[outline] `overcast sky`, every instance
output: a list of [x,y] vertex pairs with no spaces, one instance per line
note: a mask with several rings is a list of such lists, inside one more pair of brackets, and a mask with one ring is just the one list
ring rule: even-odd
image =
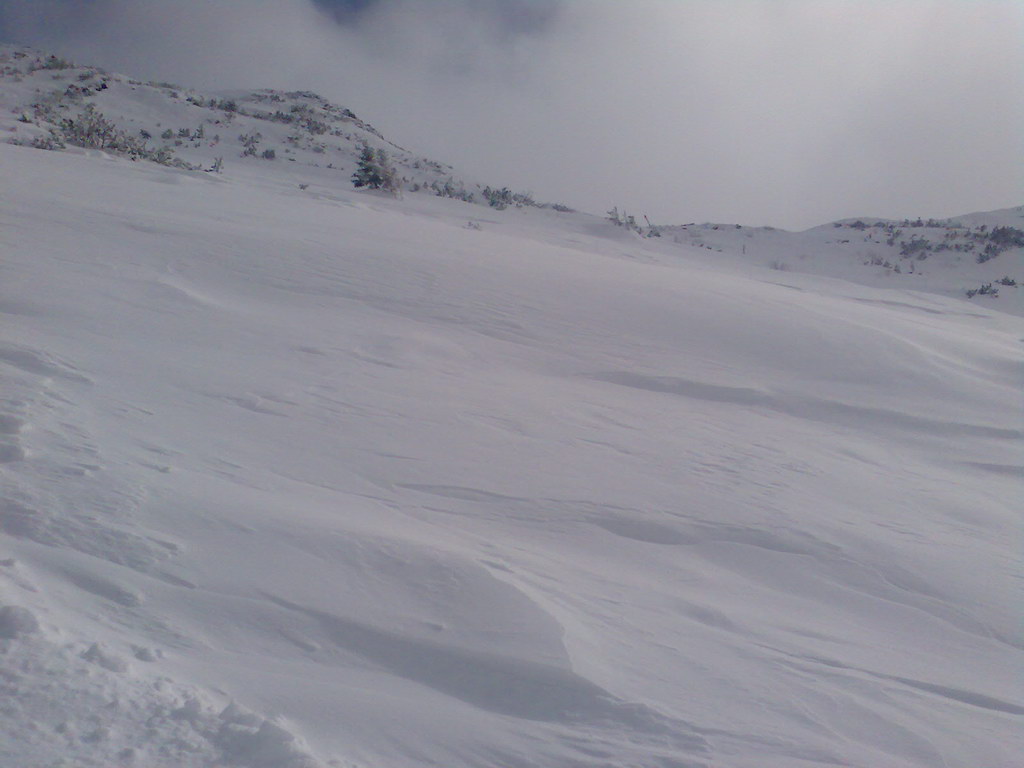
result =
[[0,0],[0,39],[33,45],[124,73],[204,88],[269,87],[316,90],[356,112],[402,146],[457,167],[488,183],[532,190],[540,198],[600,213],[616,205],[666,224],[710,220],[802,228],[847,216],[940,216],[1024,204],[1024,4],[1018,0],[491,0]]

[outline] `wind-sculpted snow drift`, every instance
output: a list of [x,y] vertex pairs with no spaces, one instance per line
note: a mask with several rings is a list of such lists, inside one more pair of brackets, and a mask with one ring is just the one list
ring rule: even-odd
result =
[[244,768],[530,766],[1010,768],[1023,752],[1019,605],[1020,365],[1024,324],[1002,303],[871,285],[764,266],[670,237],[642,239],[596,217],[533,208],[496,210],[426,195],[394,200],[351,190],[346,180],[301,164],[240,163],[230,174],[202,174],[85,151],[66,154],[0,144],[0,226],[0,764],[7,766],[240,766]]

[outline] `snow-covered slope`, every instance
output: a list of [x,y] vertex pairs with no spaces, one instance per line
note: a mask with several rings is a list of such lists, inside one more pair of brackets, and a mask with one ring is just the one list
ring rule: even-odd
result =
[[[381,133],[346,108],[331,103],[309,91],[284,92],[269,90],[204,93],[169,83],[145,82],[90,66],[81,66],[50,54],[18,46],[0,45],[0,131],[11,143],[54,149],[70,144],[83,144],[137,158],[151,159],[168,166],[232,173],[247,166],[271,166],[263,169],[285,177],[300,176],[303,184],[346,184],[351,177],[362,144],[387,151],[405,190],[487,204],[490,198],[541,207],[528,193],[514,193],[506,188],[488,187],[455,173],[453,167],[416,155],[386,139]],[[82,115],[91,109],[86,141],[74,137],[75,131],[82,132]]]
[[1024,205],[999,211],[971,214],[947,220],[913,220],[891,221],[874,218],[845,220],[797,233],[765,227],[755,228],[721,224],[693,224],[660,228],[661,234],[678,244],[700,247],[724,255],[720,258],[744,265],[754,264],[780,270],[832,276],[874,286],[935,293],[972,299],[980,306],[991,306],[1005,312],[1024,315],[1024,304],[1020,292],[1024,282]]
[[322,171],[302,190],[299,165],[250,160],[220,175],[134,162],[95,151],[60,153],[0,144],[0,213],[0,766],[314,767],[529,766],[1012,768],[1024,751],[1019,549],[1021,319],[990,303],[763,267],[673,237],[640,238],[602,219],[533,208],[497,210],[419,194],[400,201],[351,190],[346,175]]

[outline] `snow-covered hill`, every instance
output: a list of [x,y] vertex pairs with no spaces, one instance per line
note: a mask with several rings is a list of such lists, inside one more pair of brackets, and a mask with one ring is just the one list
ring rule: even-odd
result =
[[[169,83],[145,82],[90,66],[80,66],[51,54],[11,45],[0,45],[0,129],[12,143],[51,149],[79,144],[138,159],[149,159],[171,167],[232,173],[245,166],[296,166],[292,168],[263,168],[286,177],[300,174],[304,184],[345,184],[351,178],[362,143],[387,151],[406,190],[455,198],[484,204],[502,199],[540,207],[528,193],[516,193],[503,187],[488,187],[455,174],[453,167],[414,154],[393,143],[347,108],[338,106],[309,91],[284,92],[269,90],[208,94]],[[84,124],[83,115],[89,116],[87,141],[73,135]]]
[[[403,192],[448,197],[488,207],[536,207],[571,213],[566,205],[537,203],[530,194],[470,179],[450,166],[413,153],[393,143],[345,107],[334,105],[312,92],[261,90],[248,92],[202,93],[170,83],[145,82],[90,66],[80,66],[52,54],[16,46],[0,45],[0,135],[7,134],[9,143],[51,149],[83,146],[179,168],[233,174],[253,172],[317,192],[345,186],[352,176],[363,143],[390,153]],[[625,228],[639,236],[661,236],[677,244],[694,245],[726,255],[745,270],[750,264],[848,279],[865,284],[975,298],[983,305],[998,300],[1000,310],[1024,314],[1019,288],[1024,284],[1024,206],[944,220],[848,219],[797,233],[765,227],[745,227],[738,224],[632,225]]]
[[[220,175],[140,161],[93,149],[55,152],[0,143],[0,337],[0,766],[296,767],[531,766],[1013,768],[1024,751],[1020,615],[1021,319],[1011,313],[1013,291],[967,300],[944,283],[1014,256],[1010,250],[985,263],[934,248],[914,272],[884,277],[850,251],[887,228],[840,226],[793,234],[690,226],[643,238],[602,218],[533,207],[498,209],[418,193],[396,200],[350,188],[351,154],[338,150],[333,168],[297,159],[233,158]],[[155,101],[134,120],[206,109],[123,79],[94,95],[103,114],[127,116],[144,94]],[[3,79],[3,104],[31,95],[44,69]],[[964,221],[966,244],[981,225],[1010,226],[1012,212]],[[183,140],[175,155],[205,167],[210,149]],[[145,130],[201,124],[164,116]],[[4,116],[19,137],[42,128]]]
[[781,271],[792,271],[837,277],[869,285],[935,293],[973,299],[981,306],[990,306],[1016,314],[1024,313],[1020,290],[1024,282],[1024,205],[1004,210],[972,214],[946,220],[912,220],[848,219],[797,233],[769,228],[756,228],[719,224],[694,224],[659,228],[662,235],[678,243],[706,248],[740,264],[755,264]]

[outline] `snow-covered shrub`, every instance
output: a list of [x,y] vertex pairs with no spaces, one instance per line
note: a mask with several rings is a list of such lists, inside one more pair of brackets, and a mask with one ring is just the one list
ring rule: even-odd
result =
[[924,238],[914,236],[908,241],[901,241],[900,255],[907,256],[914,256],[916,253],[918,260],[922,260],[927,257],[927,252],[931,247],[930,241]]
[[75,64],[51,54],[49,57],[33,66],[30,71],[42,69],[53,70],[61,70],[75,68]]
[[635,216],[627,214],[624,210],[621,214],[616,206],[607,212],[608,216],[608,220],[617,225],[641,234],[641,229],[636,221]]
[[250,156],[255,157],[257,154],[257,147],[263,136],[258,132],[254,132],[249,134],[242,134],[238,137],[244,148],[241,154],[242,157]]
[[67,143],[82,147],[108,150],[138,155],[145,151],[140,139],[128,135],[119,129],[95,108],[94,104],[88,103],[77,117],[65,118],[60,121],[60,128]]
[[991,283],[986,283],[975,289],[968,289],[965,293],[968,298],[972,298],[976,295],[986,295],[992,298],[998,298],[999,289],[994,287]]
[[517,193],[513,192],[507,187],[499,189],[492,188],[488,186],[483,189],[483,194],[489,205],[492,207],[500,210],[512,205],[516,207],[537,206],[533,198],[531,193],[527,192],[521,192]]
[[1010,226],[993,227],[987,236],[989,241],[980,254],[976,257],[977,263],[984,263],[998,256],[1003,252],[1012,248],[1024,247],[1024,231]]
[[68,145],[101,150],[126,156],[134,160],[144,159],[171,166],[187,169],[194,168],[188,163],[175,157],[172,150],[166,146],[154,149],[146,145],[145,138],[149,134],[143,131],[136,135],[120,128],[96,109],[94,104],[89,103],[76,115],[69,115],[65,104],[57,101],[35,103],[35,122],[48,129],[48,134],[37,135],[29,141],[16,141],[12,142],[49,150],[63,150]]
[[46,136],[37,136],[32,140],[31,145],[36,148],[54,151],[66,149],[66,144],[63,135],[60,131],[51,128]]
[[1001,249],[993,243],[988,243],[981,252],[977,255],[976,260],[978,264],[984,263],[996,257],[1001,253]]
[[473,193],[466,190],[460,182],[457,186],[451,177],[442,183],[436,180],[429,185],[429,188],[438,196],[461,200],[468,203],[473,203],[475,198]]
[[1014,227],[1006,226],[994,227],[989,234],[989,239],[993,244],[1007,249],[1014,247],[1024,247],[1024,231]]

